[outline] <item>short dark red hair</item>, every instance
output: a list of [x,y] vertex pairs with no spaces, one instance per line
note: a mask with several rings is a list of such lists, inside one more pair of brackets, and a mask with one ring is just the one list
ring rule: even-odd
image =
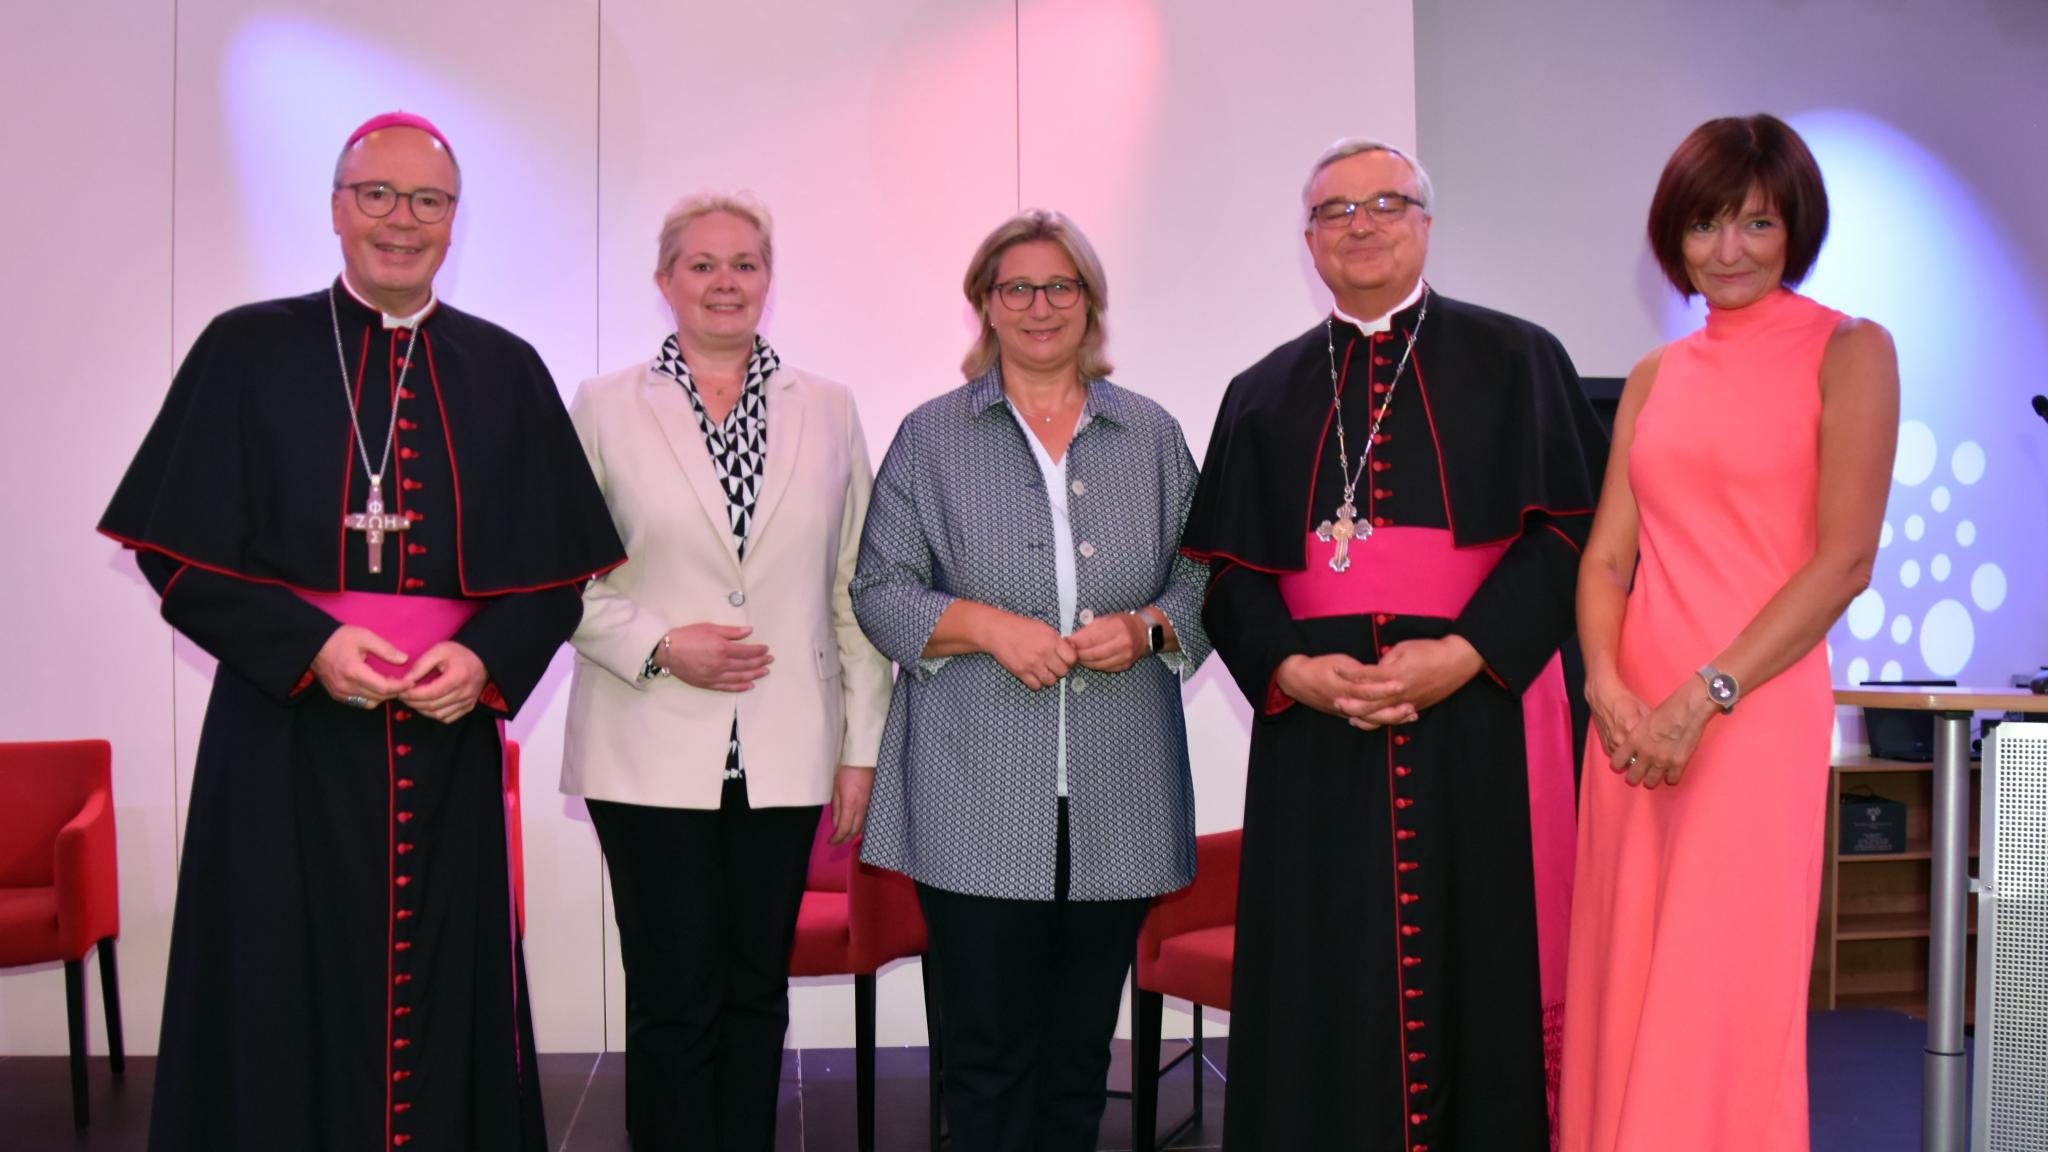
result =
[[1739,212],[1752,188],[1759,189],[1784,222],[1787,241],[1784,283],[1795,286],[1805,277],[1818,255],[1828,229],[1829,209],[1820,169],[1802,138],[1785,122],[1769,114],[1713,119],[1694,130],[1678,147],[1663,170],[1649,210],[1647,231],[1651,248],[1666,278],[1686,299],[1696,294],[1683,257],[1684,234],[1695,224]]

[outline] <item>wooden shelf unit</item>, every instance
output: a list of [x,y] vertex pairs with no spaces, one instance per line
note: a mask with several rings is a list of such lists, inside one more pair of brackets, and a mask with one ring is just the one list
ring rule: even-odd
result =
[[[1844,756],[1830,770],[1821,898],[1809,1003],[1816,1010],[1878,1008],[1925,1017],[1931,842],[1931,764]],[[1838,852],[1841,800],[1845,788],[1862,788],[1906,806],[1906,852],[1847,856]],[[1974,904],[1970,905],[1967,1006],[1974,1003],[1976,929]],[[1971,761],[1969,838],[1974,846],[1978,824],[1978,761]]]

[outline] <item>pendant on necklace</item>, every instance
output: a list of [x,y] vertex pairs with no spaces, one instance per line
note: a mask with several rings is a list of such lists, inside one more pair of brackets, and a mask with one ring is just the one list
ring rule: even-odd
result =
[[1372,525],[1356,521],[1356,507],[1347,499],[1337,508],[1335,519],[1322,521],[1316,529],[1317,538],[1325,542],[1333,542],[1335,546],[1328,564],[1334,572],[1343,573],[1351,566],[1349,547],[1354,539],[1362,542],[1372,536]]
[[412,519],[404,513],[385,514],[381,493],[381,476],[372,477],[364,513],[344,514],[343,529],[364,532],[367,551],[367,571],[372,574],[381,574],[385,534],[408,531],[413,525]]

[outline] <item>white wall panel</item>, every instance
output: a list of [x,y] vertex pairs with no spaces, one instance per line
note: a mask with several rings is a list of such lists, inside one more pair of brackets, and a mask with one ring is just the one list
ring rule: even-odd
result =
[[[0,671],[0,740],[103,738],[111,741],[122,915],[119,963],[129,1050],[153,1050],[161,1003],[174,885],[175,836],[169,660],[171,633],[156,616],[156,597],[122,550],[92,531],[161,399],[171,366],[171,1],[19,5],[0,22],[0,105],[8,108],[6,180],[0,182],[0,213],[11,222],[7,276],[0,283],[0,339],[8,349],[6,434],[0,441],[0,587],[9,655]],[[0,1055],[65,1052],[64,983],[60,965],[0,970]],[[92,1052],[106,1051],[97,979],[90,970]]]
[[[1262,7],[1217,0],[1021,0],[1019,29],[1021,202],[1068,212],[1095,243],[1112,288],[1108,322],[1115,381],[1163,404],[1178,418],[1200,463],[1228,379],[1277,345],[1300,334],[1330,305],[1305,255],[1300,189],[1308,166],[1331,140],[1367,134],[1412,147],[1415,133],[1411,7],[1407,0],[1300,0]],[[1198,830],[1206,832],[1241,826],[1250,723],[1249,707],[1217,659],[1199,671],[1185,695],[1196,788]]]
[[[45,274],[0,291],[10,345],[23,351],[12,407],[38,435],[0,467],[16,502],[0,528],[37,546],[0,551],[0,588],[10,599],[9,628],[31,653],[0,684],[0,738],[103,734],[117,741],[130,1048],[154,1049],[175,874],[176,831],[213,666],[165,627],[127,558],[88,534],[184,351],[212,316],[241,302],[314,290],[339,266],[325,208],[333,156],[348,129],[372,113],[399,106],[433,117],[454,140],[467,181],[442,295],[531,339],[562,385],[651,356],[669,324],[649,279],[661,212],[685,191],[751,187],[778,217],[776,285],[763,329],[788,361],[854,387],[877,461],[908,408],[953,386],[974,325],[957,285],[975,243],[1022,200],[1070,210],[1102,248],[1116,289],[1111,321],[1120,379],[1175,410],[1199,456],[1228,376],[1310,321],[1324,303],[1300,250],[1296,194],[1301,168],[1329,138],[1355,130],[1413,139],[1412,74],[1407,6],[1297,3],[1255,14],[1224,3],[892,0],[847,9],[781,0],[740,8],[636,0],[438,4],[158,0],[145,11],[91,2],[8,15],[2,88],[18,108],[64,100],[65,119],[16,125],[63,186],[14,180],[0,194],[16,218],[49,221],[16,237],[17,251]],[[528,960],[541,1047],[584,1051],[621,1043],[621,984],[600,855],[581,805],[556,794],[568,660],[562,657],[511,732],[525,744]],[[1212,666],[1188,692],[1203,829],[1237,824],[1248,720],[1234,686]],[[0,1051],[63,1051],[55,971],[0,975]],[[825,979],[795,990],[791,1044],[851,1044],[851,986]],[[881,1041],[896,1045],[925,1039],[916,963],[883,974]],[[1372,67],[1342,58],[1347,37],[1289,30],[1371,26]]]
[[[762,331],[787,363],[842,381],[855,392],[876,464],[905,411],[959,382],[957,362],[974,330],[957,286],[968,257],[984,232],[1015,206],[1015,12],[1006,0],[884,0],[849,7],[773,0],[742,6],[607,3],[602,28],[600,167],[600,363],[606,371],[650,358],[672,326],[651,280],[661,217],[682,194],[704,189],[751,188],[775,215],[774,287]],[[793,991],[791,1045],[852,1044],[850,980],[807,982]],[[882,981],[880,1039],[884,1043],[923,1043],[923,1010],[916,980]],[[623,998],[613,993],[607,1003],[612,1045],[622,1039]],[[614,989],[619,987],[614,934],[608,947]]]

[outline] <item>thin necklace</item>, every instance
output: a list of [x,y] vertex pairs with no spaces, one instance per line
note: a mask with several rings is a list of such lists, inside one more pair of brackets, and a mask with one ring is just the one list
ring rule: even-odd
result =
[[380,462],[374,469],[370,463],[351,385],[339,323],[335,289],[330,285],[330,312],[346,408],[350,417],[355,443],[369,479],[369,485],[364,514],[344,515],[344,527],[367,532],[368,572],[380,574],[383,536],[384,531],[402,531],[411,527],[410,518],[403,515],[384,517],[381,490],[382,477],[390,459],[398,420],[399,404],[419,333],[419,322],[414,322],[392,396],[390,420]]
[[[1056,404],[1052,413],[1041,416],[1028,411],[1015,397],[1006,394],[1006,399],[1013,408],[1028,419],[1049,423],[1067,407],[1067,400],[1062,400]],[[1085,395],[1085,387],[1081,394]]]
[[1326,318],[1326,339],[1333,396],[1332,415],[1337,428],[1342,498],[1333,518],[1318,525],[1316,533],[1321,540],[1337,544],[1329,561],[1332,570],[1342,573],[1350,567],[1349,544],[1354,538],[1361,541],[1369,538],[1374,530],[1370,523],[1358,523],[1355,491],[1365,472],[1382,423],[1391,403],[1406,365],[1409,361],[1428,310],[1429,290],[1425,284],[1421,298],[1421,307],[1385,396],[1372,422],[1368,440],[1355,471],[1350,467],[1341,404],[1341,383],[1334,345],[1334,318]]

